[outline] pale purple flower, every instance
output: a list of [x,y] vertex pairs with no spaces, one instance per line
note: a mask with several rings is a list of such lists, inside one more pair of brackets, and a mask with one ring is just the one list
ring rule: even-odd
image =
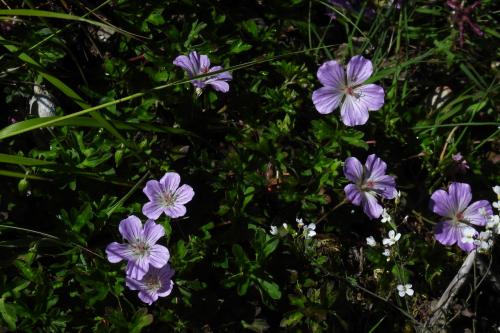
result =
[[168,172],[159,181],[153,180],[148,181],[143,191],[150,201],[143,206],[142,211],[144,215],[151,219],[156,220],[163,213],[172,218],[184,216],[186,212],[186,208],[184,205],[190,201],[194,197],[194,192],[191,186],[185,184],[179,187],[180,183],[180,175],[174,172]]
[[158,297],[165,297],[171,294],[174,283],[171,279],[175,272],[168,264],[167,264],[160,268],[157,268],[153,266],[150,267],[147,274],[140,280],[129,277],[126,278],[126,285],[130,290],[139,290],[138,296],[143,302],[150,305],[158,299]]
[[346,186],[344,189],[347,199],[355,205],[362,206],[365,213],[370,219],[379,218],[384,210],[377,200],[377,196],[388,199],[393,199],[396,194],[395,182],[394,177],[386,175],[386,163],[379,158],[374,153],[368,156],[364,167],[356,157],[348,157],[344,163],[344,171],[345,177],[353,183]]
[[467,240],[476,237],[477,231],[469,224],[481,226],[485,226],[488,222],[488,216],[493,214],[492,208],[489,202],[485,200],[477,201],[471,204],[472,196],[470,184],[453,182],[449,187],[447,192],[444,190],[438,190],[433,193],[431,197],[430,205],[433,212],[445,218],[445,220],[437,224],[435,228],[435,237],[442,245],[452,245],[456,243],[463,250],[469,252],[476,248],[473,242]]
[[330,113],[340,105],[341,118],[344,124],[348,126],[362,125],[366,123],[369,117],[369,111],[375,111],[380,109],[384,103],[384,91],[382,87],[374,84],[363,84],[372,74],[373,70],[371,61],[359,55],[351,58],[347,66],[347,76],[341,64],[334,60],[328,61],[322,64],[318,70],[317,75],[318,79],[325,86],[314,91],[312,97],[313,102],[318,112],[322,114],[326,114]]
[[168,262],[170,255],[167,248],[155,243],[165,234],[163,226],[157,224],[152,220],[148,220],[143,227],[141,220],[137,217],[132,215],[121,221],[119,225],[119,230],[121,234],[128,242],[122,244],[115,242],[108,245],[106,249],[107,258],[112,263],[116,263],[124,260],[128,260],[126,271],[127,276],[140,280],[148,271],[151,265],[152,267],[161,268]]
[[456,154],[452,155],[452,158],[455,163],[456,172],[457,171],[461,173],[465,173],[469,168],[469,165],[460,152],[459,152]]
[[[200,55],[195,51],[191,51],[188,56],[180,55],[173,62],[173,64],[182,68],[187,71],[189,77],[193,77],[221,70],[224,69],[220,66],[210,67],[210,61],[207,55]],[[229,92],[229,84],[226,82],[232,80],[232,75],[228,72],[222,72],[215,75],[193,80],[191,82],[196,88],[197,93],[200,94],[207,85],[211,85],[216,91],[225,92]]]

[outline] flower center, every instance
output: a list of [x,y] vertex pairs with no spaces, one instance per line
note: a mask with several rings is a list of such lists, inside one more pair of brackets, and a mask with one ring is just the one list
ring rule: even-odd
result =
[[162,198],[163,203],[166,207],[170,207],[174,205],[175,203],[176,197],[173,193],[169,192],[163,194],[161,200]]
[[205,74],[209,72],[209,68],[207,67],[203,67],[200,69],[202,74]]
[[143,257],[149,254],[150,247],[148,243],[143,240],[139,239],[137,241],[131,244],[131,247],[134,255],[138,257]]
[[161,283],[158,277],[159,276],[150,275],[145,277],[143,282],[146,287],[149,291],[153,291],[155,292],[159,289],[161,288]]

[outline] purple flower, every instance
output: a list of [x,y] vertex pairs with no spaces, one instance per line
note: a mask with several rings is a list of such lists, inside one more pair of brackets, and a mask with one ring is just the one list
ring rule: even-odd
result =
[[460,151],[459,153],[452,155],[452,158],[455,163],[456,172],[457,171],[461,173],[465,173],[469,168],[469,166],[467,162],[461,154]]
[[348,126],[362,125],[366,123],[369,117],[368,111],[375,111],[380,109],[384,103],[384,91],[382,87],[374,84],[362,85],[371,75],[373,70],[371,61],[359,55],[351,58],[347,66],[347,77],[343,67],[335,60],[328,61],[321,65],[317,73],[318,80],[325,86],[314,91],[312,97],[313,102],[318,112],[322,114],[329,114],[341,104],[341,115],[343,123]]
[[[182,68],[187,71],[189,77],[193,77],[213,72],[222,70],[222,66],[215,66],[210,68],[210,61],[207,55],[200,55],[195,51],[191,51],[188,56],[180,55],[173,62],[173,64]],[[206,85],[211,85],[216,91],[225,92],[229,92],[229,84],[226,82],[232,80],[232,75],[228,72],[223,72],[215,75],[193,80],[190,82],[196,87],[197,95],[201,94]]]
[[106,249],[107,258],[112,263],[116,263],[122,260],[128,260],[126,273],[129,277],[140,280],[148,272],[150,265],[157,268],[161,268],[168,262],[170,255],[167,248],[156,243],[164,234],[164,228],[152,220],[148,220],[143,227],[139,218],[133,215],[120,222],[119,227],[120,234],[129,242],[122,244],[115,242],[108,245]]
[[149,269],[147,274],[140,280],[129,277],[126,278],[126,285],[130,290],[139,290],[138,296],[143,302],[150,305],[158,299],[158,297],[166,297],[171,293],[174,283],[171,279],[175,272],[168,264],[158,269],[152,266]]
[[383,207],[377,202],[377,197],[389,199],[393,199],[396,194],[395,182],[394,177],[386,175],[386,163],[379,158],[374,153],[368,156],[364,167],[357,158],[353,157],[347,158],[344,164],[344,171],[345,177],[353,183],[346,186],[344,189],[347,199],[355,205],[362,205],[365,213],[370,219],[378,218],[382,215]]
[[194,192],[191,186],[185,184],[179,187],[180,181],[180,175],[174,172],[168,172],[159,181],[153,180],[148,181],[143,191],[150,201],[143,206],[142,211],[144,215],[151,219],[156,220],[163,213],[172,218],[184,216],[186,212],[186,208],[184,205],[190,201],[194,197]]
[[493,214],[492,208],[489,202],[485,200],[477,201],[469,205],[472,199],[470,184],[453,182],[449,187],[448,192],[442,190],[438,190],[433,193],[431,197],[430,205],[433,212],[444,217],[444,221],[438,223],[435,228],[435,237],[442,245],[452,245],[456,243],[463,250],[469,252],[475,248],[473,241],[477,232],[470,224],[481,226],[487,225],[488,217]]

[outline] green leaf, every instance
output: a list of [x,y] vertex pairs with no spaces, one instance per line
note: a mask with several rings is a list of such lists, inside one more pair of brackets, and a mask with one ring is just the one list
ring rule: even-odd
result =
[[51,161],[47,161],[15,155],[4,154],[0,153],[0,163],[4,163],[20,165],[29,166],[41,166],[52,165],[56,164],[55,162]]
[[17,319],[15,311],[13,307],[8,304],[6,304],[4,298],[0,298],[0,313],[2,318],[7,325],[10,330],[16,330],[16,323]]
[[292,327],[296,325],[300,322],[304,315],[303,313],[298,311],[293,311],[295,312],[290,313],[287,317],[283,318],[280,323],[280,327]]
[[281,292],[278,285],[274,282],[270,282],[266,280],[260,278],[256,278],[258,282],[262,288],[271,298],[276,300],[281,298]]

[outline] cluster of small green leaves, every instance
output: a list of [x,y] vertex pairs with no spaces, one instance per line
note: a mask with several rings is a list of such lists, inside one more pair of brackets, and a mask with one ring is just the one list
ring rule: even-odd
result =
[[[413,324],[428,320],[431,299],[439,297],[463,255],[434,243],[432,230],[435,217],[427,209],[429,193],[458,176],[450,156],[461,151],[471,167],[460,179],[475,185],[476,195],[488,198],[492,184],[499,184],[498,75],[498,38],[495,1],[484,0],[473,14],[485,33],[482,38],[467,33],[465,47],[459,47],[457,31],[450,20],[451,10],[444,2],[402,1],[401,9],[385,1],[352,1],[354,7],[346,9],[318,0],[219,2],[204,0],[138,1],[106,1],[94,10],[88,1],[6,1],[0,16],[2,115],[0,119],[0,244],[3,255],[0,261],[0,330],[57,332],[76,331],[255,331],[286,329],[297,331],[410,331]],[[167,171],[176,171],[197,191],[185,218],[173,221],[161,217],[176,274],[173,294],[148,308],[125,289],[122,271],[105,260],[104,247],[117,238],[116,227],[124,215],[140,215],[144,180],[157,178]],[[386,259],[379,250],[366,247],[365,237],[386,235],[378,221],[369,221],[358,208],[345,204],[329,215],[331,208],[344,201],[342,161],[350,155],[366,156],[368,151],[384,158],[404,195],[398,205],[386,203],[403,237],[398,244],[401,267]],[[372,80],[385,87],[386,103],[362,129],[342,126],[337,111],[325,117],[315,112],[310,93],[319,86],[315,74],[320,63],[332,58],[344,62],[357,53],[372,59],[375,71]],[[212,62],[234,72],[227,95],[207,90],[198,98],[180,69],[171,64],[175,57],[193,50],[209,55]],[[296,217],[319,224],[315,239],[288,236],[276,237],[269,233],[270,225],[295,225]],[[40,118],[29,104],[35,85],[44,86],[55,106],[55,118]],[[386,304],[400,281],[411,281],[417,294],[408,303],[396,302],[413,321]],[[497,323],[496,317],[484,310],[488,325]]]

